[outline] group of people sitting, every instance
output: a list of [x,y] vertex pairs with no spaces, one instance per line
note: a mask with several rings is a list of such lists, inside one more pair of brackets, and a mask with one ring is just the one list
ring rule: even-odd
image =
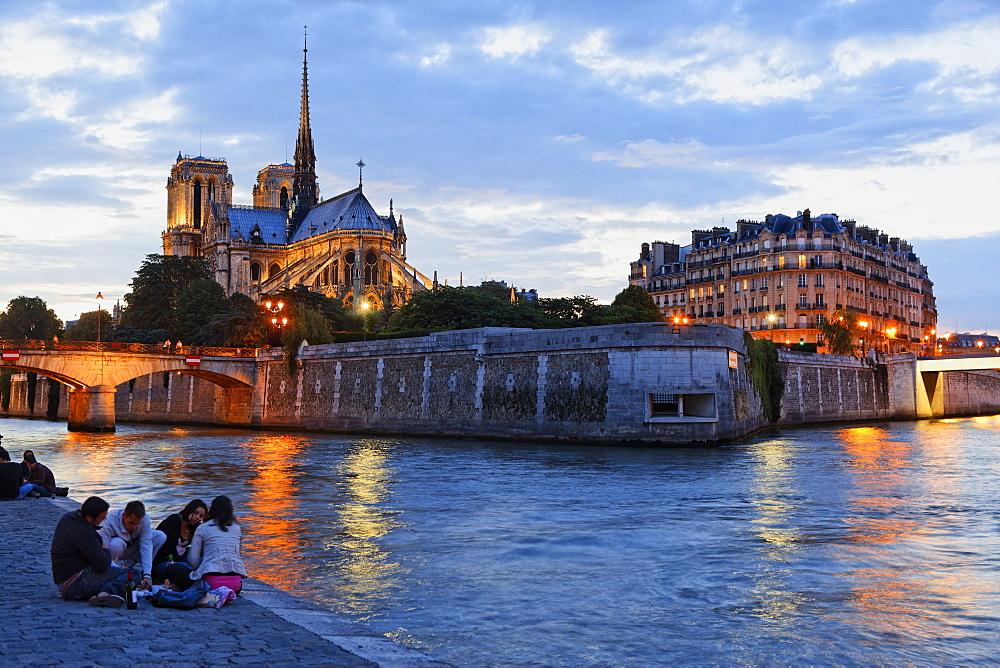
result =
[[8,451],[0,445],[0,500],[18,500],[30,497],[40,497],[67,496],[69,490],[65,487],[57,487],[55,481],[53,473],[49,468],[37,461],[33,451],[29,450],[24,451],[22,463],[18,464],[11,461]]
[[156,581],[171,591],[184,591],[200,580],[211,590],[225,587],[238,594],[247,575],[241,554],[241,528],[235,517],[232,501],[228,496],[220,495],[213,500],[210,507],[199,499],[192,500],[180,512],[169,515],[154,529],[142,501],[131,501],[122,509],[110,510],[107,502],[96,496],[89,497],[78,510],[66,513],[57,524],[51,546],[53,580],[64,600],[89,600],[90,605],[98,607],[121,607],[129,578],[139,590],[151,589]]

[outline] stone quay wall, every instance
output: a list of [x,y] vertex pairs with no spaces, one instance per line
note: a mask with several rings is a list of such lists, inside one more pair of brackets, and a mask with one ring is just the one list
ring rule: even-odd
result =
[[[658,444],[730,442],[766,426],[759,397],[748,379],[742,331],[722,326],[673,326],[664,322],[557,330],[484,329],[444,332],[419,338],[302,347],[293,373],[277,348],[258,357],[255,388],[226,388],[182,372],[158,372],[118,385],[114,402],[118,422],[155,422],[379,433]],[[782,351],[778,353],[785,383],[780,424],[916,419],[916,393],[912,354],[862,358]],[[946,416],[1000,414],[1000,371],[945,373]],[[25,374],[14,377],[9,415],[66,418],[66,388],[39,375],[32,395]]]

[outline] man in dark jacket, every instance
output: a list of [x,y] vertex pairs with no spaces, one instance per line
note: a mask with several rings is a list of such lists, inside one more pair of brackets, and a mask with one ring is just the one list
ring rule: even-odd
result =
[[0,500],[11,500],[23,498],[23,493],[27,493],[30,488],[27,488],[24,482],[21,468],[19,464],[11,462],[9,453],[0,445]]
[[28,472],[26,476],[26,482],[31,484],[32,486],[28,493],[29,495],[46,497],[50,497],[57,494],[64,496],[67,494],[61,493],[61,489],[56,487],[54,476],[49,468],[37,461],[33,452],[29,450],[24,452],[23,463],[27,466]]
[[110,554],[103,546],[97,531],[107,515],[109,504],[99,497],[88,497],[79,510],[67,513],[62,517],[56,527],[51,546],[51,557],[53,578],[64,600],[89,600],[90,605],[98,607],[120,607],[124,602],[124,596],[129,570],[113,566]]

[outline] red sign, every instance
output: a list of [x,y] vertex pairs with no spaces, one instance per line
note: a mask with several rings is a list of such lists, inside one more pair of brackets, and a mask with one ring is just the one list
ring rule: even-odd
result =
[[2,361],[14,361],[18,360],[20,355],[18,350],[3,350],[2,355]]
[[196,366],[200,365],[201,357],[199,356],[188,355],[186,358],[186,365],[192,366]]

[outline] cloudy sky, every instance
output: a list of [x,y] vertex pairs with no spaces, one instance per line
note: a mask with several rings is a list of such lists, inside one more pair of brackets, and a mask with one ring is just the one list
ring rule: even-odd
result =
[[502,280],[552,296],[588,294],[607,302],[627,284],[628,266],[645,240],[689,242],[691,229],[801,210],[835,213],[912,241],[935,282],[942,330],[1000,331],[1000,299],[993,284],[1000,225],[993,210],[1000,172],[1000,4],[992,0],[869,0],[447,1],[194,0],[74,1],[4,0],[0,5],[0,173],[0,308],[16,295],[40,296],[66,320],[94,307],[93,295],[121,298],[145,254],[160,252],[166,201],[165,182],[177,153],[226,158],[236,183],[235,202],[249,203],[257,169],[291,157],[297,127],[303,26],[308,26],[313,131],[323,196],[332,196],[356,185],[358,158],[365,160],[365,193],[386,214],[391,197],[406,221],[409,260],[423,272],[456,281]]

